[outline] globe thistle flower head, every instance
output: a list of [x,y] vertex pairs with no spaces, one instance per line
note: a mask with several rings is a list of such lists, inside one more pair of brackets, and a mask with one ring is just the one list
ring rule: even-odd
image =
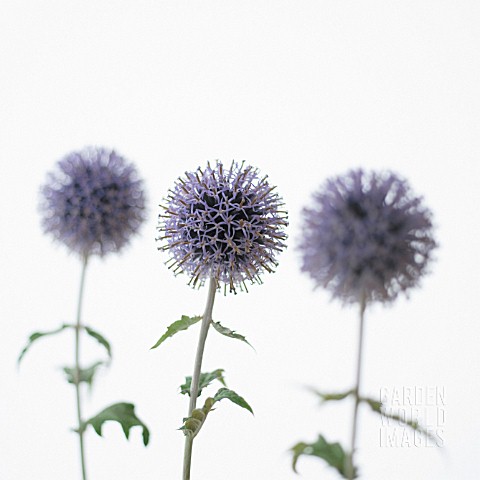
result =
[[114,151],[95,147],[88,147],[82,150],[70,153],[58,162],[56,171],[49,174],[48,181],[42,189],[42,201],[40,207],[43,214],[42,224],[45,232],[53,235],[55,239],[63,243],[72,251],[84,256],[95,254],[101,256],[111,252],[117,252],[127,244],[132,234],[136,233],[145,218],[145,200],[142,181],[138,177],[135,167]]
[[360,169],[326,181],[323,189],[314,195],[312,206],[303,210],[303,224],[302,237],[299,247],[302,258],[302,270],[312,278],[317,286],[327,288],[334,298],[340,299],[343,303],[379,301],[388,303],[394,300],[401,291],[406,292],[417,284],[421,276],[425,273],[427,264],[436,245],[432,232],[431,212],[422,205],[422,198],[413,196],[407,182],[391,172],[379,173],[374,172],[366,173]]
[[272,272],[277,265],[275,257],[285,247],[287,219],[282,200],[267,181],[267,176],[261,177],[258,170],[243,163],[232,162],[230,168],[225,168],[219,161],[212,167],[209,163],[205,169],[198,168],[195,172],[186,172],[184,178],[179,178],[165,200],[164,214],[159,216],[159,229],[161,236],[157,239],[164,243],[158,249],[170,251],[170,259],[166,262],[176,275],[183,272],[190,276],[189,284],[195,287],[203,284],[207,278],[213,277],[225,285],[225,294],[228,285],[230,292],[236,293],[236,287],[247,290],[245,282],[262,283],[260,275],[263,271]]

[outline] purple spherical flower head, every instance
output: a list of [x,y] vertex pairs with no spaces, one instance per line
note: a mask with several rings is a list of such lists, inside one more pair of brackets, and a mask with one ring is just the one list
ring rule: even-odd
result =
[[387,302],[393,301],[401,291],[406,291],[418,284],[419,278],[425,273],[427,263],[436,244],[432,236],[431,212],[422,205],[422,198],[413,196],[407,182],[393,173],[379,173],[356,170],[327,181],[323,189],[314,195],[312,207],[303,209],[304,224],[299,248],[302,255],[302,271],[307,272],[317,285],[324,287],[331,291],[333,297],[345,303],[357,302],[361,300]]
[[145,217],[145,200],[142,181],[138,177],[135,167],[127,162],[114,151],[95,147],[88,147],[80,151],[72,152],[58,162],[56,171],[50,174],[48,182],[42,189],[42,197],[41,209],[43,213],[43,225],[45,232],[51,233],[55,238],[66,245],[71,250],[83,256],[94,254],[102,256],[110,252],[116,252],[128,243],[131,235],[137,232]]
[[185,172],[185,178],[179,178],[166,199],[165,215],[159,215],[159,229],[163,235],[157,239],[165,242],[159,249],[170,251],[169,268],[174,267],[174,273],[184,272],[191,277],[189,284],[202,285],[207,278],[214,277],[235,293],[237,286],[246,290],[245,281],[261,283],[260,273],[264,270],[271,273],[276,265],[275,255],[283,250],[286,237],[284,230],[288,223],[282,200],[269,184],[266,176],[260,178],[258,169],[233,162],[226,170],[218,160],[213,168],[209,163],[204,170],[199,168],[194,172]]

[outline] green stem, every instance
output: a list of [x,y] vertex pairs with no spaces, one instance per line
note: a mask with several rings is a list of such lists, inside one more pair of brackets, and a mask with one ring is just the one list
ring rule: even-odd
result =
[[[210,278],[208,297],[205,311],[202,317],[202,321],[195,361],[193,374],[191,383],[190,396],[190,401],[188,413],[189,418],[195,408],[199,389],[199,383],[204,349],[209,327],[212,320],[212,313],[215,295],[217,287],[217,280],[213,277]],[[183,472],[182,480],[190,480],[191,456],[192,458],[193,439],[192,435],[186,435],[185,442]]]
[[347,472],[349,480],[353,480],[355,471],[354,466],[354,458],[357,430],[358,409],[360,402],[360,386],[361,378],[362,356],[363,347],[364,327],[364,315],[366,307],[366,301],[365,296],[362,296],[360,303],[360,319],[358,343],[357,358],[357,362],[356,381],[353,393],[355,401],[352,425],[351,440],[351,445],[348,465]]
[[82,410],[80,386],[80,332],[83,327],[81,323],[81,317],[85,278],[88,257],[86,254],[83,259],[80,284],[77,308],[77,313],[75,329],[75,376],[76,404],[80,452],[82,475],[83,480],[87,479],[85,458],[84,439],[84,429],[82,415]]

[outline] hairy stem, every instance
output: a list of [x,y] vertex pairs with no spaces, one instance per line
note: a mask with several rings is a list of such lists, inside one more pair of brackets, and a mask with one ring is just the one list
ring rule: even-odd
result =
[[[217,287],[217,280],[213,277],[210,278],[208,297],[205,311],[202,317],[201,327],[197,349],[190,391],[190,401],[188,413],[189,418],[195,408],[199,389],[199,383],[204,349],[209,327],[212,320],[212,313],[215,295]],[[193,437],[187,434],[185,438],[184,460],[183,469],[183,480],[190,480],[190,472],[192,452],[193,442]]]
[[351,436],[351,445],[347,471],[348,479],[353,480],[355,471],[354,466],[354,457],[356,440],[357,430],[358,409],[360,401],[360,389],[363,345],[364,327],[364,316],[366,305],[366,301],[363,295],[360,304],[360,314],[359,312],[360,319],[357,358],[357,362],[356,381],[353,393],[355,402],[354,407]]
[[80,333],[82,328],[81,317],[86,269],[88,260],[88,256],[85,255],[83,259],[80,284],[77,308],[77,313],[75,329],[75,375],[74,380],[76,395],[76,404],[78,427],[79,440],[82,475],[83,480],[87,479],[85,458],[84,439],[84,432],[82,414],[82,410],[80,386]]

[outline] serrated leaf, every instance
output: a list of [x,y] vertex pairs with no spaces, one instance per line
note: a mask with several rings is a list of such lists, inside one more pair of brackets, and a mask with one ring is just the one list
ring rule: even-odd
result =
[[87,326],[83,327],[85,328],[86,333],[98,341],[106,350],[110,359],[112,358],[111,347],[109,342],[98,332]]
[[246,339],[243,335],[236,333],[235,331],[221,325],[220,322],[213,322],[212,320],[212,325],[218,332],[227,337],[240,340],[244,342],[250,346],[252,348],[254,348]]
[[108,421],[116,421],[120,424],[127,439],[129,438],[130,429],[135,426],[141,426],[143,430],[142,435],[145,447],[149,441],[149,430],[145,424],[136,416],[134,404],[121,402],[112,405],[106,408],[96,415],[83,423],[83,428],[90,424],[99,436],[102,436],[102,428],[104,423]]
[[320,399],[322,403],[330,401],[339,401],[344,399],[353,394],[354,392],[353,390],[349,390],[345,392],[331,393],[326,393],[318,391],[319,390],[312,389],[312,390]]
[[35,332],[30,335],[28,339],[27,343],[21,352],[17,360],[17,364],[20,364],[21,361],[34,342],[43,337],[57,334],[68,328],[75,328],[75,326],[70,324],[63,324],[58,328],[54,330],[50,331],[40,332]]
[[[293,452],[292,467],[295,472],[298,473],[296,467],[298,459],[302,455],[306,455],[318,457],[326,461],[329,465],[337,470],[344,478],[348,478],[347,466],[349,456],[339,443],[330,443],[321,435],[319,435],[317,441],[314,443],[309,444],[301,442],[292,447],[291,451]],[[354,478],[356,478],[356,469],[354,469]]]
[[[202,390],[209,385],[215,380],[217,380],[225,386],[226,386],[225,380],[223,375],[224,369],[217,369],[216,371],[210,372],[201,373],[199,380],[199,388],[197,398],[201,395]],[[180,386],[180,394],[186,394],[191,395],[191,385],[192,377],[188,375],[185,379],[185,383]]]
[[373,411],[380,414],[383,414],[382,409],[383,405],[382,402],[368,398],[364,397],[360,397],[360,401],[368,404]]
[[424,435],[432,440],[438,440],[435,436],[426,429],[419,424],[416,420],[410,420],[403,417],[398,414],[391,412],[387,412],[383,403],[379,401],[364,397],[360,397],[360,401],[366,403],[370,406],[371,410],[385,417],[396,421],[400,423],[408,426],[414,430]]
[[227,388],[220,388],[213,398],[215,402],[217,402],[223,399],[228,399],[234,403],[250,411],[253,415],[253,411],[249,404],[245,400],[245,399],[233,391]]
[[156,348],[168,338],[181,331],[186,330],[191,326],[199,322],[203,317],[199,316],[190,317],[182,315],[181,319],[173,323],[168,327],[166,333],[162,335],[158,341],[151,348],[152,350]]
[[[84,369],[79,369],[79,382],[82,383],[82,382],[87,383],[91,387],[96,370],[100,365],[104,365],[106,362],[99,361]],[[63,370],[67,377],[67,381],[71,384],[75,384],[76,368],[64,367]]]

